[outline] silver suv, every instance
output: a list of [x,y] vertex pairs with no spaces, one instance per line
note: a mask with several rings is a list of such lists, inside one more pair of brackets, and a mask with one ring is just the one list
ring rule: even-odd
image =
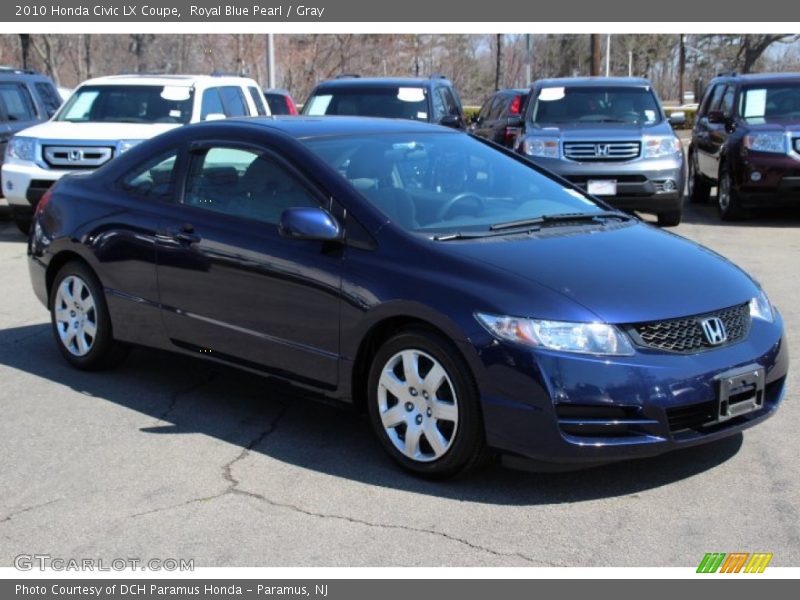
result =
[[685,170],[681,143],[671,128],[685,121],[685,115],[676,112],[668,121],[649,80],[639,78],[618,78],[588,77],[539,80],[534,84],[525,112],[519,123],[522,131],[515,149],[539,165],[562,176],[574,184],[618,208],[657,214],[659,226],[673,226],[681,221]]

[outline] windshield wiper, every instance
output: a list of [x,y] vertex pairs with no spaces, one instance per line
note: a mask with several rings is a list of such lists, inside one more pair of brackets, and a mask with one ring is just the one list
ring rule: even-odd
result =
[[519,228],[539,225],[557,222],[593,222],[599,219],[616,218],[622,220],[628,220],[634,218],[624,213],[612,211],[604,211],[593,213],[568,213],[545,215],[533,218],[512,221],[495,224],[490,227],[490,231],[494,231]]

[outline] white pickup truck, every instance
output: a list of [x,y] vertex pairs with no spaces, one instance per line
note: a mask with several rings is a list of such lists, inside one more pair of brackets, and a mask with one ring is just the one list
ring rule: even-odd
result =
[[79,86],[51,120],[21,131],[10,140],[2,168],[3,194],[8,201],[15,221],[20,230],[27,234],[35,206],[54,182],[67,173],[96,169],[141,141],[188,123],[239,116],[270,115],[269,108],[258,84],[251,79],[237,76],[151,75],[125,75],[98,78],[87,81]]

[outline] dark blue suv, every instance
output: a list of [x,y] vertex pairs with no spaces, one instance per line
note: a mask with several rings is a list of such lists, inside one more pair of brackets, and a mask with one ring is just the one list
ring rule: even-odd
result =
[[34,292],[50,311],[55,342],[67,361],[81,370],[110,367],[133,345],[157,347],[277,377],[365,410],[384,448],[402,466],[423,476],[450,477],[478,464],[493,450],[544,461],[589,464],[650,455],[722,438],[774,415],[784,393],[788,359],[782,319],[758,284],[739,268],[709,250],[615,210],[513,152],[447,128],[401,120],[297,117],[228,120],[185,126],[143,143],[89,175],[65,177],[39,202],[28,246]]

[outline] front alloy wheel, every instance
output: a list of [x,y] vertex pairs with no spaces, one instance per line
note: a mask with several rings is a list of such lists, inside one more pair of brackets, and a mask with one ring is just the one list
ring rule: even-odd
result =
[[384,343],[375,354],[368,378],[368,411],[372,425],[384,448],[401,466],[417,475],[433,478],[446,478],[466,472],[483,462],[490,455],[486,449],[478,392],[469,367],[459,352],[451,342],[437,333],[423,328],[402,330]]
[[721,219],[728,221],[739,220],[746,216],[746,212],[742,207],[731,180],[730,172],[727,166],[723,166],[719,173],[718,194],[718,211]]

